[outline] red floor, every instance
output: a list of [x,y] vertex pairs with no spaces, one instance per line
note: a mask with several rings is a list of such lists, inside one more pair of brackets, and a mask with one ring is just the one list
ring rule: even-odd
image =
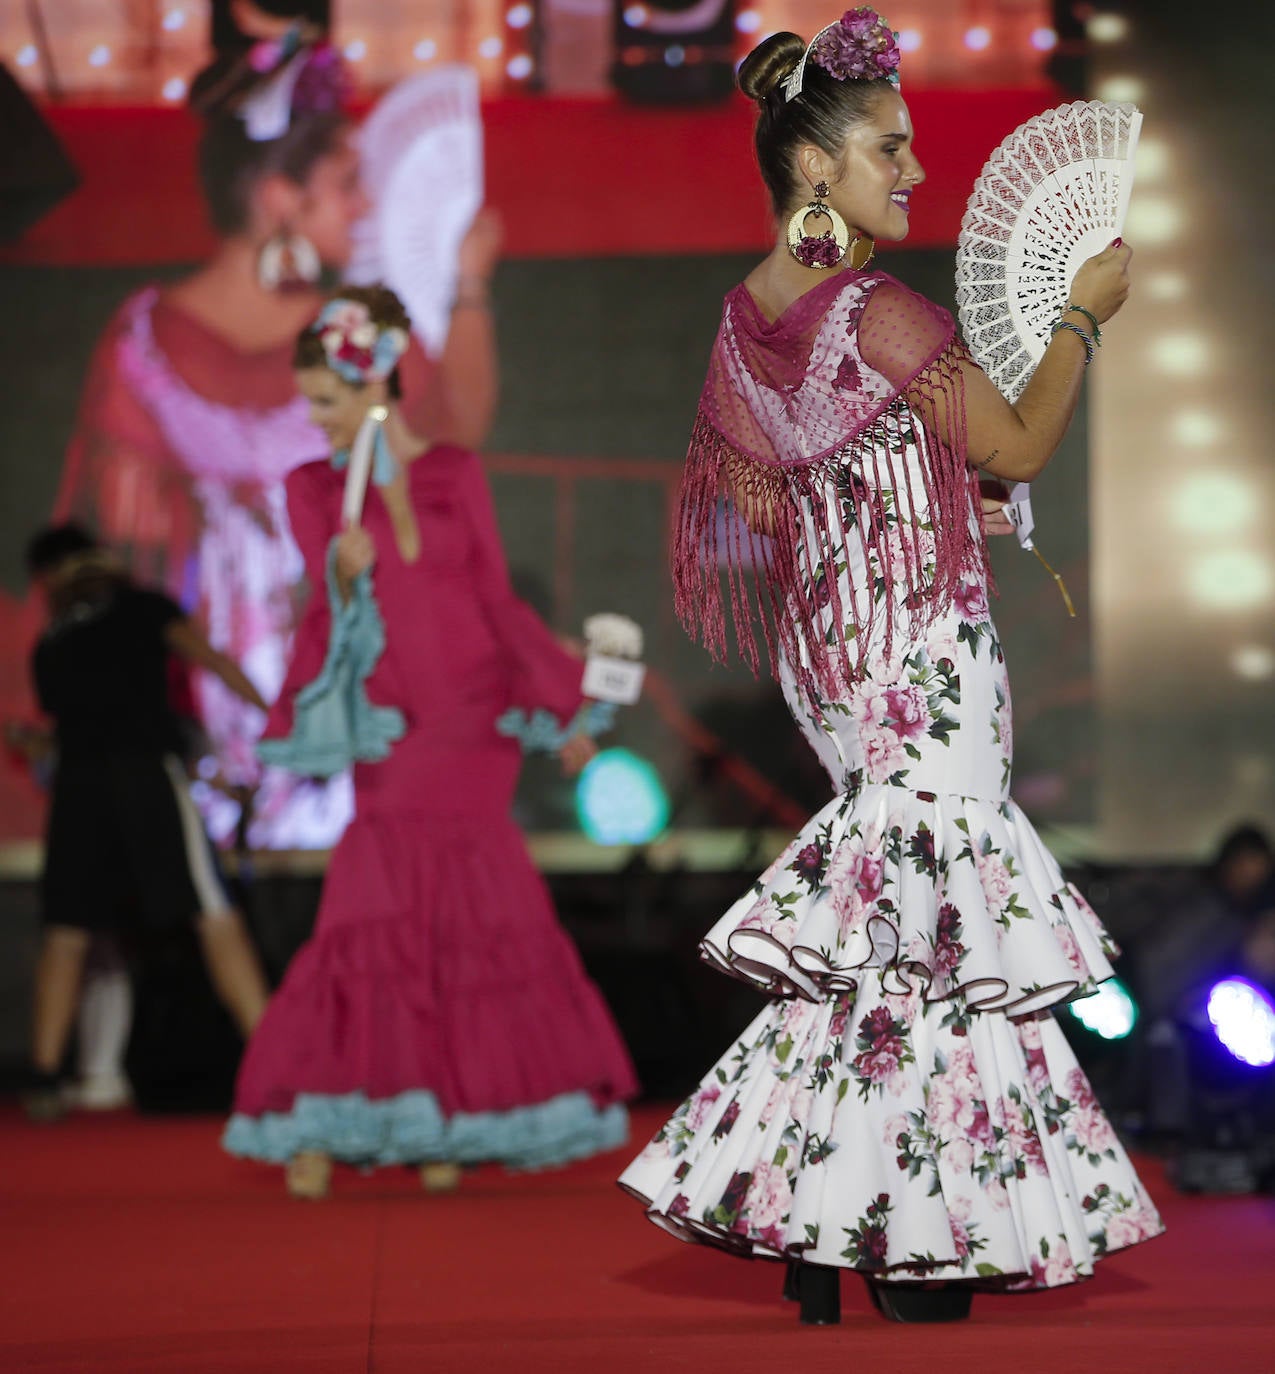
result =
[[[1275,1202],[1265,1199],[1200,1199],[1175,1196],[1153,1163],[1144,1172],[1171,1227],[1166,1237],[1108,1262],[1089,1285],[1054,1294],[977,1299],[969,1325],[928,1328],[890,1326],[871,1313],[860,1284],[847,1278],[841,1327],[803,1329],[779,1298],[780,1269],[680,1244],[659,1233],[612,1184],[626,1152],[561,1172],[515,1177],[484,1169],[453,1198],[426,1198],[405,1170],[366,1178],[345,1174],[327,1203],[305,1205],[284,1197],[278,1172],[227,1159],[217,1148],[218,1123],[210,1119],[79,1118],[40,1129],[7,1112],[0,1122],[0,1371],[73,1371],[77,1374],[408,1373],[695,1371],[906,1374],[910,1371],[1162,1371],[1166,1374],[1268,1374],[1275,1369]],[[635,1140],[655,1125],[658,1113],[647,1109],[636,1123]]]

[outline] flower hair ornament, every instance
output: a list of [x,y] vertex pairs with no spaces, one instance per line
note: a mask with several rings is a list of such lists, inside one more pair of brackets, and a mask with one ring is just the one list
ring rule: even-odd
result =
[[346,382],[357,385],[388,378],[409,346],[409,335],[399,327],[379,328],[363,302],[338,297],[326,303],[310,330],[319,336],[329,367]]
[[896,86],[899,82],[900,51],[896,35],[876,11],[866,6],[845,12],[839,20],[819,31],[811,41],[796,68],[781,84],[787,103],[801,95],[807,63],[812,61],[836,80],[885,80]]
[[245,60],[252,73],[268,77],[244,98],[237,111],[251,142],[267,142],[284,136],[296,115],[331,113],[340,109],[348,93],[349,82],[340,53],[329,43],[311,41],[303,26],[294,26],[281,38],[259,42],[250,49]]
[[[410,336],[400,327],[379,328],[365,303],[338,297],[326,303],[310,330],[319,337],[329,368],[350,385],[361,385],[389,377],[408,348]],[[383,425],[389,414],[385,405],[372,405],[351,450],[338,450],[332,454],[332,464],[337,470],[350,466],[342,511],[347,524],[357,522],[361,512],[369,467],[371,480],[380,487],[390,484],[398,469],[385,437]]]

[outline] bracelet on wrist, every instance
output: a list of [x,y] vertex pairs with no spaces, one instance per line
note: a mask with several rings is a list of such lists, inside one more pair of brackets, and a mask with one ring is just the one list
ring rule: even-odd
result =
[[1092,362],[1095,350],[1094,342],[1087,333],[1078,326],[1067,321],[1061,319],[1052,326],[1051,336],[1065,330],[1076,334],[1083,342],[1086,354],[1085,361],[1086,368]]
[[1082,314],[1092,327],[1092,337],[1095,347],[1101,347],[1101,330],[1097,319],[1094,314],[1085,307],[1069,302],[1062,314],[1072,312]]

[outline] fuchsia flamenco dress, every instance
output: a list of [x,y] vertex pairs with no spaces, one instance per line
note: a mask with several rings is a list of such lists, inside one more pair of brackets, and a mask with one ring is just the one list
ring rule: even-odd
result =
[[[581,706],[581,667],[511,590],[486,481],[475,455],[438,446],[408,466],[406,478],[420,533],[420,558],[404,562],[379,491],[370,488],[363,520],[379,555],[372,577],[384,633],[382,649],[363,686],[381,761],[354,765],[355,816],[332,855],[314,935],[297,955],[247,1050],[224,1143],[231,1153],[277,1163],[309,1150],[357,1164],[499,1161],[513,1167],[546,1166],[614,1147],[627,1137],[625,1101],[636,1089],[630,1060],[603,1001],[562,929],[510,813],[522,748],[495,726],[508,709],[547,710],[566,724]],[[284,687],[266,728],[267,741],[295,735],[297,695],[322,676],[342,627],[323,592],[329,544],[338,530],[343,477],[325,460],[301,467],[288,478],[289,514],[313,590]]]

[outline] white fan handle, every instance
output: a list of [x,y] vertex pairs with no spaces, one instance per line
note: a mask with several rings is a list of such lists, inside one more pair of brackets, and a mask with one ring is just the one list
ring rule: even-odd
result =
[[357,525],[361,519],[377,436],[380,427],[388,417],[388,409],[383,406],[377,405],[370,408],[359,429],[351,449],[342,503],[342,523],[345,528]]

